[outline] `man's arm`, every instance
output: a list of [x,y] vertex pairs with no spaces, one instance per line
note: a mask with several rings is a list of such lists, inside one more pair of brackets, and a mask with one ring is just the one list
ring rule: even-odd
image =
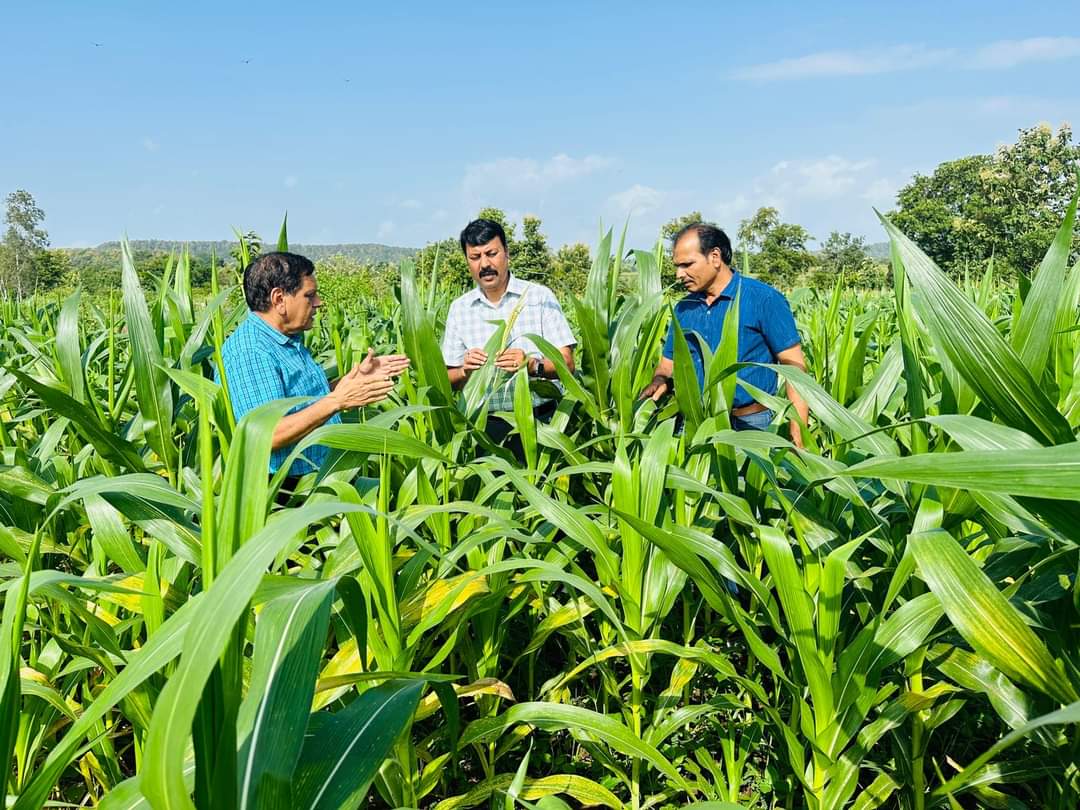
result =
[[670,390],[670,385],[673,374],[673,360],[662,356],[655,370],[651,383],[642,390],[638,398],[643,399],[650,398],[657,401]]
[[403,373],[409,366],[409,359],[403,355],[374,356],[373,350],[369,350],[364,360],[332,384],[330,393],[307,406],[283,417],[276,427],[272,439],[272,449],[277,450],[295,443],[341,411],[379,401],[385,398],[393,386],[393,378]]
[[325,422],[342,409],[333,392],[297,411],[286,415],[278,423],[273,433],[271,446],[274,451],[294,444]]
[[[805,356],[799,343],[777,354],[777,361],[782,364],[791,365],[805,372],[806,368]],[[788,383],[786,387],[786,394],[796,411],[803,424],[808,424],[809,412],[808,405],[792,384]],[[798,447],[803,447],[801,432],[797,420],[791,420],[791,435],[793,443]]]

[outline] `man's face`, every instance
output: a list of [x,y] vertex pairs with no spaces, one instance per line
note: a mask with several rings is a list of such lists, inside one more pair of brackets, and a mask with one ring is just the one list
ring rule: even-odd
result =
[[283,331],[287,334],[297,334],[312,328],[316,311],[322,304],[318,291],[316,279],[313,274],[303,277],[300,287],[293,293],[283,293],[278,311],[283,317]]
[[465,253],[470,272],[475,282],[482,291],[499,290],[507,283],[509,274],[508,266],[509,262],[508,253],[498,236],[486,243],[478,246],[467,245]]
[[725,266],[719,249],[715,249],[707,256],[702,254],[698,234],[692,231],[683,236],[673,247],[673,261],[676,271],[676,279],[683,284],[687,292],[705,292],[711,287]]

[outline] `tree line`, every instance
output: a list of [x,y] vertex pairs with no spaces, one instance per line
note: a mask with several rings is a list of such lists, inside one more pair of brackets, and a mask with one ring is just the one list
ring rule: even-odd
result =
[[[997,273],[1028,275],[1034,271],[1053,236],[1076,187],[1080,145],[1073,144],[1071,127],[1065,123],[1056,130],[1044,124],[1020,130],[1016,143],[1001,146],[990,154],[969,156],[941,163],[930,175],[917,174],[898,192],[896,209],[888,214],[943,270],[958,275],[981,268],[993,256]],[[809,245],[817,240],[801,225],[785,222],[776,207],[761,207],[732,233],[736,246],[735,266],[779,287],[808,286],[831,288],[840,272],[849,285],[872,288],[887,285],[891,277],[887,264],[869,256],[864,238],[833,230],[815,251]],[[119,278],[119,251],[88,259],[85,251],[50,249],[44,213],[29,192],[20,189],[8,195],[5,202],[5,231],[0,247],[0,295],[22,296],[59,286],[80,284],[85,288],[115,288]],[[543,282],[561,295],[582,295],[591,259],[589,246],[579,243],[550,248],[539,217],[527,215],[515,224],[498,208],[484,208],[476,215],[496,220],[506,229],[513,269],[522,277]],[[415,258],[420,274],[429,274],[438,262],[438,278],[449,289],[459,289],[472,283],[455,234],[419,249]],[[365,274],[367,284],[380,287],[392,284],[395,262],[367,262],[344,256],[318,256],[319,264],[334,273]],[[163,248],[136,251],[136,268],[143,276],[161,275],[170,254]],[[202,284],[209,280],[211,256],[192,256],[193,283]],[[701,213],[694,211],[668,221],[661,234],[665,239],[689,222],[703,220]],[[224,254],[216,258],[219,268],[236,259]],[[669,263],[663,268],[669,283],[675,279]],[[1074,237],[1074,256],[1080,245],[1080,237]]]

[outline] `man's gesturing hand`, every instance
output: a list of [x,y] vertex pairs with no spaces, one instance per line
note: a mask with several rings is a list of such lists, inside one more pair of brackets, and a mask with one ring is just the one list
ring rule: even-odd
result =
[[375,376],[392,377],[399,376],[410,366],[410,359],[405,355],[399,354],[375,356],[373,349],[369,349],[367,356],[358,365],[354,367],[354,371],[358,370],[360,374]]
[[409,367],[409,359],[403,355],[374,356],[373,350],[369,350],[367,356],[340,379],[332,392],[339,410],[358,407],[380,401],[386,398],[393,387],[395,377],[403,373]]
[[521,349],[506,349],[497,356],[495,362],[495,366],[500,369],[509,372],[515,372],[525,364],[525,352]]

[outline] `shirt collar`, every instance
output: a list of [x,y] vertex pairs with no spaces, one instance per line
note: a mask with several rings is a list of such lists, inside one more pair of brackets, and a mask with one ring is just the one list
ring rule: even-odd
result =
[[268,336],[280,345],[287,345],[302,340],[302,337],[298,335],[294,336],[287,335],[274,328],[255,312],[249,312],[248,320],[253,323],[254,328],[259,331]]
[[[503,301],[508,295],[520,296],[524,294],[530,283],[518,278],[511,273],[509,277],[507,288],[503,297]],[[484,295],[481,289],[477,285],[468,295],[468,302],[470,305],[478,302],[482,302],[490,306],[495,306]]]
[[[738,283],[741,278],[738,271],[732,271],[732,277],[728,283],[718,296],[716,300],[733,300],[737,291]],[[705,303],[706,295],[704,292],[693,292],[687,294],[684,300],[695,302]]]

